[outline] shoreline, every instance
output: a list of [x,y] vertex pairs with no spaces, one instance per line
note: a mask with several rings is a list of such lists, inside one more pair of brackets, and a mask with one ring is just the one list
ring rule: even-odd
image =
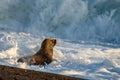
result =
[[58,74],[51,73],[39,71],[30,70],[24,69],[13,67],[2,65],[0,65],[0,80],[84,80],[86,79],[72,77]]

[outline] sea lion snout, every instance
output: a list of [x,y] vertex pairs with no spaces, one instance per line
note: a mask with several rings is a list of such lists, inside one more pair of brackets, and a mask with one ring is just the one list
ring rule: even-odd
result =
[[54,39],[53,40],[54,47],[56,45],[57,41],[58,40]]

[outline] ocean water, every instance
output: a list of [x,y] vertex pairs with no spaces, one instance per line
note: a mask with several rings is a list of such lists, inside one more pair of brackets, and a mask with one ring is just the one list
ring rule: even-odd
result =
[[[120,0],[1,0],[0,3],[0,64],[12,66],[21,68],[30,69],[38,71],[50,72],[60,74],[83,78],[91,80],[119,80],[120,78],[120,42]],[[43,40],[49,37],[58,39],[57,40],[57,44],[54,49],[54,58],[58,61],[54,61],[49,65],[48,65],[44,68],[45,67],[33,66],[29,66],[24,63],[17,63],[17,59],[24,56],[27,56],[35,54],[39,49]]]

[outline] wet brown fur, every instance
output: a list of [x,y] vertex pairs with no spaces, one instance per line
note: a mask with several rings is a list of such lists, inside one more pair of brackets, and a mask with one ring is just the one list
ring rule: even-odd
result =
[[40,50],[35,54],[33,56],[25,57],[18,59],[17,63],[18,62],[25,62],[30,65],[45,65],[51,63],[53,59],[53,48],[56,44],[57,40],[56,42],[56,39],[48,38],[46,39],[42,42]]

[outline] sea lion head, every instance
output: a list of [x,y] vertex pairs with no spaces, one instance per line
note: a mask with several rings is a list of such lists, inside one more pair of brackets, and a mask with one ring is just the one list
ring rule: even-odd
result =
[[41,48],[46,48],[51,49],[56,45],[57,41],[57,40],[52,38],[49,38],[45,39],[42,43]]

